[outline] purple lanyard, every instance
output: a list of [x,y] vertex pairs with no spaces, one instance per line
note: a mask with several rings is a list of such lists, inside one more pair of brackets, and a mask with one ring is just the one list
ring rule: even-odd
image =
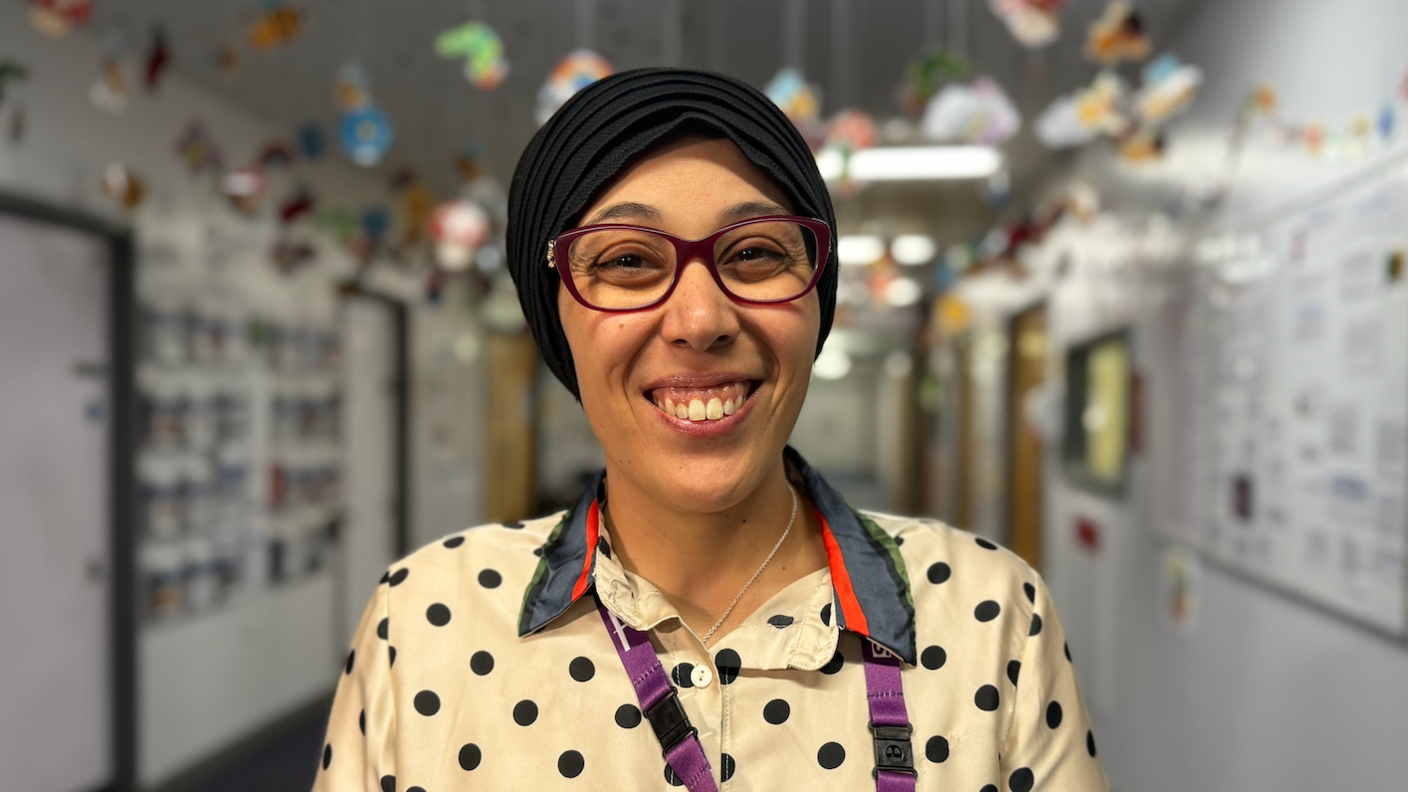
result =
[[[641,708],[660,742],[664,757],[689,792],[718,792],[711,769],[697,736],[646,634],[623,623],[597,599],[598,610],[639,699]],[[914,792],[917,780],[910,738],[912,730],[908,721],[898,657],[867,639],[862,641],[864,666],[876,764],[874,774],[877,792]]]

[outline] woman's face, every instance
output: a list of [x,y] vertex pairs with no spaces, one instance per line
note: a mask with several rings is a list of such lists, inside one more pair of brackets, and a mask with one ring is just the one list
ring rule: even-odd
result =
[[[562,287],[558,293],[560,316],[573,356],[583,407],[605,451],[612,476],[623,477],[652,497],[706,513],[723,512],[753,492],[765,476],[780,470],[781,453],[803,403],[820,326],[819,300],[814,291],[793,302],[762,306],[740,306],[721,291],[701,261],[685,262],[677,287],[665,303],[636,313],[611,314],[585,308]],[[611,186],[584,212],[582,226],[608,222],[646,226],[689,240],[700,239],[733,222],[752,216],[792,213],[782,191],[748,161],[730,141],[690,137],[676,141],[624,169]],[[695,420],[701,407],[709,417],[720,413],[713,400],[732,408],[732,414]],[[696,401],[694,416],[678,416],[682,404],[686,414]]]

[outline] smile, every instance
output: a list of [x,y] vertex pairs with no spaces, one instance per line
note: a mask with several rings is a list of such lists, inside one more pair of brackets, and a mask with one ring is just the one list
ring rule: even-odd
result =
[[748,380],[741,380],[702,387],[690,387],[674,386],[654,388],[645,394],[657,409],[672,417],[693,422],[716,421],[732,415],[740,409],[755,390],[756,382]]

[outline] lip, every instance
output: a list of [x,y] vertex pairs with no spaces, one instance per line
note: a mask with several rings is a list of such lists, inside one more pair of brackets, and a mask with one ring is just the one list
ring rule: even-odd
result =
[[647,394],[654,389],[671,387],[682,388],[697,388],[702,389],[739,381],[761,382],[763,377],[738,371],[720,371],[677,374],[664,376],[651,381],[642,389],[642,393]]

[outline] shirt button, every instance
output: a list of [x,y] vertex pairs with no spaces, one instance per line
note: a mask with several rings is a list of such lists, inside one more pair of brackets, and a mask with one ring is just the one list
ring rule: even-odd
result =
[[694,686],[700,688],[706,687],[712,682],[713,674],[709,667],[702,664],[696,665],[691,673],[691,680]]

